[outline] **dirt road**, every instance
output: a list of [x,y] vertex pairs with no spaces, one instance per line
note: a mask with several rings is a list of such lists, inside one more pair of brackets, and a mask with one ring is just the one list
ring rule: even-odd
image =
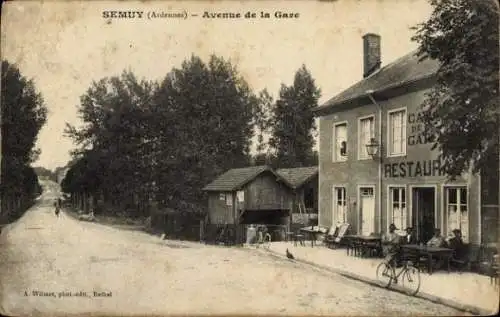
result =
[[44,185],[46,190],[37,202],[19,221],[4,228],[0,237],[0,313],[8,315],[31,315],[65,313],[140,314],[205,314],[209,313],[230,314],[242,313],[261,314],[295,314],[333,315],[337,314],[392,315],[398,314],[455,315],[462,313],[446,307],[363,284],[337,275],[323,275],[305,266],[263,255],[248,249],[215,247],[198,244],[167,241],[140,232],[124,231],[92,223],[81,222],[61,213],[59,218],[54,215],[53,201],[58,195],[58,187],[50,183]]

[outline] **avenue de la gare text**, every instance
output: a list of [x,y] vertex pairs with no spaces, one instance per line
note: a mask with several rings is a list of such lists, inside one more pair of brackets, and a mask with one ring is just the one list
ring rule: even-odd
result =
[[290,12],[276,11],[272,14],[268,12],[260,11],[260,13],[254,12],[249,11],[244,14],[237,12],[212,12],[204,11],[202,18],[214,18],[231,19],[248,18],[246,19],[253,18],[269,18],[273,17],[279,19],[284,19],[299,18],[300,14],[296,12]]

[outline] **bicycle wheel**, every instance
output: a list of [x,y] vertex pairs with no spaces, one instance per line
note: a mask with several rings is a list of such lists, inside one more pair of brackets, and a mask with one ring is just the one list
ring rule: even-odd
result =
[[420,271],[415,267],[411,265],[410,265],[406,267],[405,271],[402,276],[402,285],[410,296],[411,294],[412,296],[417,294],[419,290],[421,281],[420,278]]
[[393,275],[394,273],[391,266],[387,263],[384,261],[378,265],[376,270],[377,280],[385,287],[389,287],[394,277]]
[[263,247],[267,248],[269,249],[271,241],[271,236],[270,234],[266,234],[263,239]]

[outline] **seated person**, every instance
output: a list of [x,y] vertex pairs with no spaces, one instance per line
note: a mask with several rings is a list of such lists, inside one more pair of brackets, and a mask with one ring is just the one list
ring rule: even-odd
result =
[[427,246],[436,247],[444,247],[446,246],[446,242],[444,238],[441,234],[441,233],[440,229],[436,228],[435,230],[434,228],[434,234],[432,238],[427,242]]
[[398,255],[399,251],[399,246],[401,241],[401,237],[394,231],[398,229],[394,224],[390,224],[389,228],[389,232],[382,236],[382,250],[386,261],[392,266],[396,266],[397,262],[396,256]]
[[404,243],[407,244],[416,244],[418,243],[416,235],[412,227],[407,227],[406,230],[406,234],[404,238]]
[[448,247],[454,250],[455,251],[454,256],[457,259],[461,260],[465,259],[465,244],[463,243],[461,231],[458,229],[454,229],[453,231],[454,237],[449,240],[448,243]]

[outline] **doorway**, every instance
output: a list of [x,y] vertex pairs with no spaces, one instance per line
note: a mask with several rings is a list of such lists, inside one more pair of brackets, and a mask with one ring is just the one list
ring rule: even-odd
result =
[[375,206],[374,187],[361,187],[359,192],[360,196],[360,205],[361,231],[362,235],[367,236],[374,232],[375,214]]
[[436,211],[435,200],[435,187],[414,187],[412,191],[412,222],[416,232],[419,242],[425,243],[431,239],[434,232],[434,228],[436,228],[435,215]]

